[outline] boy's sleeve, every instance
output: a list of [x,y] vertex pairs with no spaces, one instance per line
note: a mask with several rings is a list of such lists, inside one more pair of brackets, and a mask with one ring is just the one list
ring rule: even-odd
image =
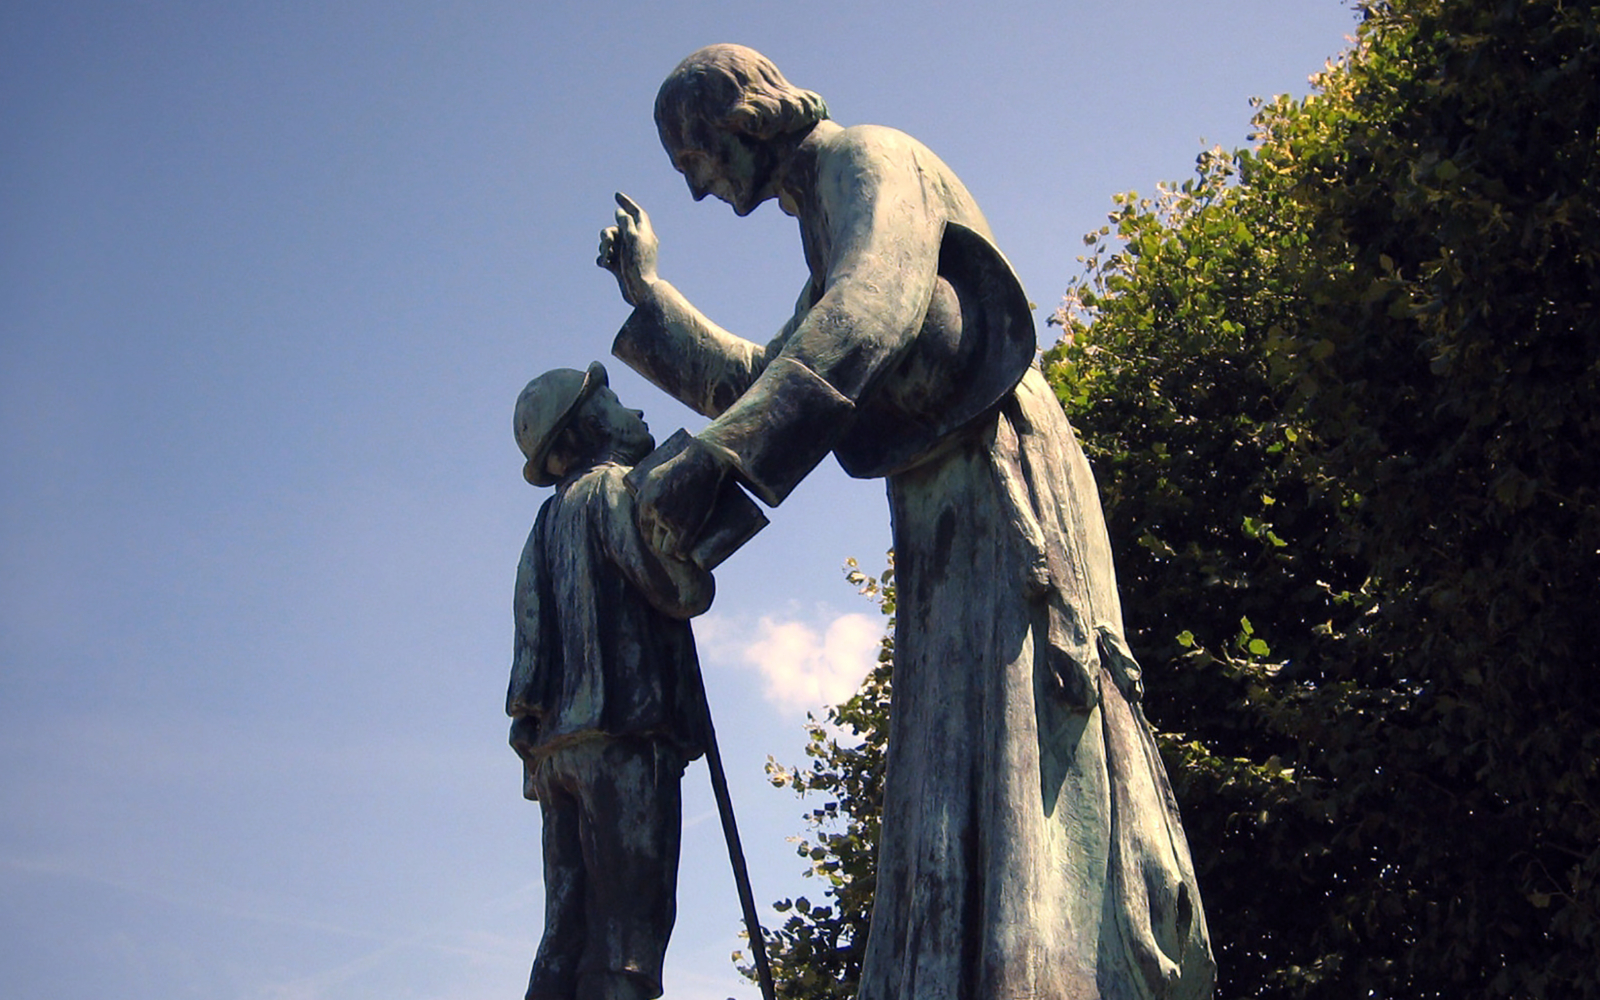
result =
[[699,615],[709,608],[714,595],[714,580],[710,573],[691,562],[670,557],[648,544],[635,523],[633,496],[623,481],[624,468],[616,466],[607,470],[604,492],[605,513],[604,524],[606,549],[612,560],[657,610],[673,618],[686,619]]
[[538,548],[542,529],[549,507],[548,502],[541,510],[522,552],[517,572],[513,603],[515,625],[513,660],[505,712],[514,718],[540,715],[544,707],[544,692],[551,680],[553,650],[544,625],[545,603],[548,591]]

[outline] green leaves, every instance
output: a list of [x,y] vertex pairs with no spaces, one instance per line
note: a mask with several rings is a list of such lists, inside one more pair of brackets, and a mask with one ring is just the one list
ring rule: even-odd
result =
[[[1600,303],[1600,19],[1591,3],[1367,0],[1355,47],[1318,77],[1313,96],[1259,102],[1253,149],[1203,152],[1189,181],[1114,198],[1107,224],[1084,237],[1083,268],[1052,319],[1063,335],[1043,364],[1095,467],[1116,553],[1126,620],[1197,865],[1225,997],[1600,997],[1600,700],[1588,694],[1600,669]],[[848,996],[870,902],[870,851],[889,683],[887,655],[860,695],[829,716],[861,741],[841,748],[817,723],[807,772],[781,772],[795,789],[827,797],[803,853],[832,896],[793,917],[778,936],[788,996]],[[892,581],[852,571],[851,581],[892,608]]]
[[[1109,226],[1087,236],[1084,269],[1055,318],[1065,335],[1046,363],[1100,476],[1134,648],[1145,665],[1150,717],[1176,736],[1163,738],[1200,868],[1226,993],[1255,996],[1597,996],[1592,957],[1600,952],[1600,785],[1593,774],[1600,705],[1582,696],[1597,671],[1593,608],[1600,606],[1600,307],[1600,90],[1600,22],[1591,6],[1533,0],[1512,4],[1368,2],[1356,47],[1319,78],[1319,94],[1259,104],[1255,149],[1202,154],[1190,182],[1115,199]],[[1264,780],[1274,759],[1294,776],[1287,784]]]
[[[850,699],[828,710],[823,720],[810,719],[807,728],[807,768],[790,768],[769,760],[767,772],[774,787],[789,788],[803,798],[820,795],[824,800],[804,815],[810,834],[797,842],[797,854],[806,861],[805,874],[823,884],[824,905],[803,896],[773,904],[788,917],[780,928],[768,932],[767,948],[778,996],[789,998],[853,1000],[865,948],[876,875],[876,847],[880,828],[892,665],[892,627],[895,599],[893,553],[889,554],[887,567],[876,578],[862,571],[853,557],[845,565],[846,580],[880,607],[887,619],[877,665]],[[753,980],[754,968],[740,967]]]

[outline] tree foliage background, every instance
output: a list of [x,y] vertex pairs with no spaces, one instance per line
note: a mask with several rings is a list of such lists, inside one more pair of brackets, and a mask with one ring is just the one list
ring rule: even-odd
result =
[[[1203,153],[1193,178],[1148,197],[1120,196],[1107,226],[1086,238],[1085,268],[1056,317],[1064,336],[1044,363],[1096,466],[1117,553],[1124,608],[1197,863],[1220,970],[1219,995],[1259,997],[1600,997],[1600,700],[1593,692],[1600,607],[1600,319],[1600,17],[1595,4],[1543,0],[1368,0],[1354,48],[1319,77],[1312,97],[1261,104],[1251,149]],[[786,996],[851,996],[866,926],[888,680],[887,658],[859,695],[813,732],[810,768],[774,771],[778,780],[826,798],[803,850],[824,882],[824,904],[796,900],[774,944]]]

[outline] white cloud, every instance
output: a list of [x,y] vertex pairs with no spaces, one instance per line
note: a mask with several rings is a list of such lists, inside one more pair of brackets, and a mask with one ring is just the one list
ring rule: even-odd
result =
[[769,701],[787,710],[817,709],[843,701],[853,693],[876,660],[884,627],[883,617],[850,612],[819,626],[799,620],[784,620],[765,615],[759,620],[754,641],[744,644],[740,652],[741,661],[758,669],[766,681],[765,696]]

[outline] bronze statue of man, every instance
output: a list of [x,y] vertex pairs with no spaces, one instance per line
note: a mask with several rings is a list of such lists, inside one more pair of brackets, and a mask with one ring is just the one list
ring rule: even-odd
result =
[[948,166],[918,141],[891,128],[834,124],[821,97],[791,85],[768,59],[745,47],[718,44],[693,53],[663,83],[654,111],[663,146],[697,200],[711,193],[743,216],[770,199],[797,220],[808,274],[792,317],[764,347],[716,327],[656,272],[656,241],[644,211],[620,194],[616,224],[602,232],[600,258],[634,309],[612,352],[712,422],[642,480],[637,507],[646,534],[668,551],[687,551],[713,521],[728,479],[774,506],[830,451],[850,475],[887,478],[897,569],[897,619],[889,752],[876,894],[859,996],[865,1000],[951,1000],[1209,997],[1214,970],[1203,912],[1174,798],[1140,707],[1141,676],[1126,643],[1107,534],[1092,474],[1059,405],[1033,362],[1036,346],[1029,305],[974,199]]

